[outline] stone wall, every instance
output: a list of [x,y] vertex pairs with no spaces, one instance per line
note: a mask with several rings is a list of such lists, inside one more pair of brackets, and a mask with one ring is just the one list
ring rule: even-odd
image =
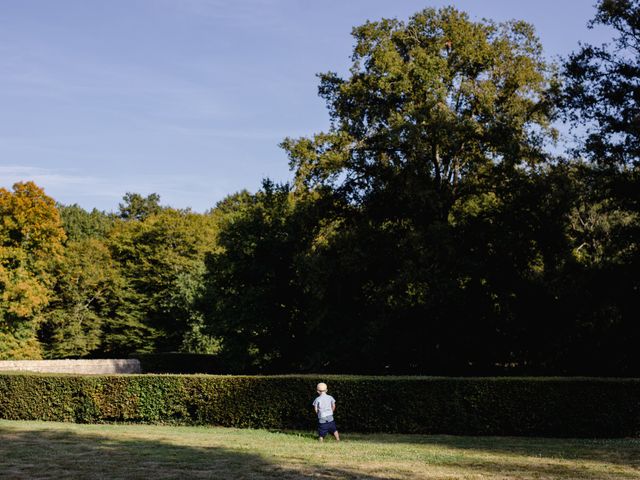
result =
[[83,374],[104,374],[141,373],[141,368],[139,360],[135,359],[103,359],[89,360],[81,359],[79,360],[30,360],[8,361],[0,361],[0,372],[5,371],[22,371],[41,372],[60,373]]

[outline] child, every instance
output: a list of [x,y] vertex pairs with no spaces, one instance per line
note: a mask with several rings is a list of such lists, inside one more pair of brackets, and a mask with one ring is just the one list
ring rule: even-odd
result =
[[339,435],[333,416],[336,406],[335,400],[332,396],[327,394],[327,386],[324,382],[317,385],[317,392],[319,396],[313,402],[314,409],[318,417],[318,436],[320,442],[324,441],[324,437],[329,433],[333,434],[336,440],[340,441]]

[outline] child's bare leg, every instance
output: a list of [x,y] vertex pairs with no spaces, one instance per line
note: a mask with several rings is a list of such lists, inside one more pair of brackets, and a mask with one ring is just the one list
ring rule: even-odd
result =
[[340,441],[339,432],[337,430],[334,432],[334,436],[336,440],[336,441]]

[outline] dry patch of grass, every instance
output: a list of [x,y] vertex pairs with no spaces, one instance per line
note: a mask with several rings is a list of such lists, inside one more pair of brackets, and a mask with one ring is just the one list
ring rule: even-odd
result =
[[205,427],[188,427],[137,425],[83,425],[41,422],[0,421],[0,477],[10,479],[143,479],[147,480],[228,478],[233,479],[363,479],[367,480],[402,479],[640,479],[640,439],[595,440],[407,435],[353,435],[343,432],[344,441],[338,444],[330,440],[318,445],[312,433],[276,432]]

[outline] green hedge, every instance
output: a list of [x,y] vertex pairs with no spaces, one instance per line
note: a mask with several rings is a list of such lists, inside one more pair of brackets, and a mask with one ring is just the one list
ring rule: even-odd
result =
[[142,373],[161,373],[184,374],[215,374],[228,373],[228,369],[223,368],[218,355],[183,353],[144,353],[131,355],[131,357],[139,360],[141,364]]
[[317,381],[325,381],[338,403],[336,419],[340,430],[364,432],[440,433],[472,435],[517,435],[595,437],[640,437],[640,379],[548,378],[438,378],[434,377],[252,376],[158,375],[86,376],[36,374],[0,374],[0,418],[8,419],[65,421],[87,423],[120,422],[163,423],[281,429],[314,429],[315,421],[311,408]]

